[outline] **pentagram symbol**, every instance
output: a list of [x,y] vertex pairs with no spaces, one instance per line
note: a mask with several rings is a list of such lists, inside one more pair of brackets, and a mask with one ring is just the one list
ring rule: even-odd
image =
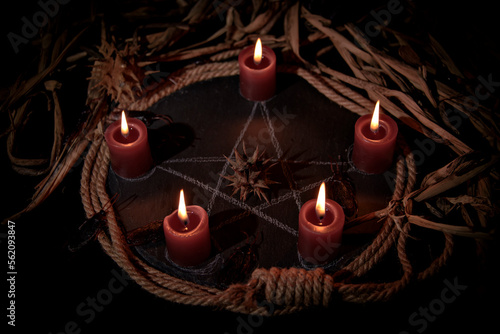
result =
[[[145,179],[132,182],[108,178],[110,193],[121,192],[120,199],[136,198],[125,205],[118,203],[119,214],[128,230],[162,219],[177,209],[180,189],[184,189],[187,205],[199,205],[208,212],[211,235],[218,251],[230,256],[231,252],[245,243],[251,235],[252,240],[259,238],[258,253],[258,265],[263,267],[300,265],[297,256],[298,216],[301,206],[307,201],[315,198],[322,182],[327,183],[327,198],[335,177],[331,168],[332,161],[342,165],[356,185],[360,214],[371,212],[385,207],[392,194],[391,190],[383,176],[368,176],[359,174],[347,161],[347,149],[352,145],[354,124],[358,117],[329,100],[303,80],[290,74],[274,99],[264,102],[249,102],[238,94],[238,78],[232,77],[197,83],[167,97],[151,108],[152,112],[170,115],[177,124],[192,128],[194,138],[191,143],[160,163]],[[267,195],[269,203],[252,194],[243,202],[238,195],[232,196],[233,189],[223,176],[233,174],[229,163],[224,156],[234,160],[234,150],[241,152],[244,141],[249,154],[257,147],[276,163],[269,171],[269,178],[279,183],[271,185]],[[151,250],[149,260],[162,257],[161,248],[157,253]]]
[[[291,227],[277,218],[269,216],[263,210],[293,198],[298,211],[302,205],[301,194],[312,189],[317,189],[322,182],[329,182],[333,180],[333,176],[324,178],[300,188],[297,186],[288,164],[295,164],[306,165],[310,164],[319,165],[330,165],[330,162],[306,161],[300,161],[288,160],[284,158],[283,150],[276,136],[276,130],[271,119],[270,112],[265,102],[255,102],[251,111],[241,131],[234,144],[232,151],[227,154],[230,160],[234,157],[234,150],[241,145],[250,124],[260,113],[264,122],[277,158],[272,160],[278,162],[288,182],[289,191],[278,197],[271,199],[269,203],[265,202],[257,206],[252,206],[236,198],[229,195],[221,190],[224,180],[223,175],[227,175],[229,171],[229,163],[226,159],[218,157],[197,157],[181,159],[172,159],[157,167],[159,169],[183,179],[209,192],[211,196],[206,208],[209,218],[213,211],[214,204],[217,199],[221,199],[255,215],[267,222],[296,237],[298,236],[297,229]],[[214,162],[225,163],[220,171],[215,187],[202,182],[175,169],[171,166],[181,163],[194,163],[201,164]]]

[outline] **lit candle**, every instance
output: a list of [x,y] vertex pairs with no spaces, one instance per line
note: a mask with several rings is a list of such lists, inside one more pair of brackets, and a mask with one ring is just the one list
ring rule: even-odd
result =
[[148,141],[147,128],[143,122],[135,118],[127,119],[123,110],[121,119],[114,122],[106,129],[105,136],[106,142],[109,148],[112,169],[119,175],[126,178],[132,178],[137,177],[147,172],[151,167],[153,162]]
[[299,214],[299,225],[298,250],[302,258],[310,263],[318,265],[323,265],[332,261],[341,243],[343,229],[345,217],[343,210],[337,202],[326,198],[325,191],[325,184],[322,183],[317,199],[310,200],[301,207]]
[[163,226],[167,250],[170,260],[180,266],[188,267],[200,264],[209,257],[211,249],[210,235],[208,221],[208,216],[205,210],[199,206],[185,206],[184,193],[181,189],[178,209],[164,219]]
[[276,87],[276,56],[273,50],[267,46],[263,46],[259,37],[255,46],[250,46],[242,50],[238,58],[240,73],[240,92],[242,96],[251,101],[266,101],[274,96]]
[[379,174],[384,172],[391,167],[392,164],[398,129],[396,122],[389,116],[382,114],[379,115],[379,101],[377,101],[373,115],[365,115],[359,118],[355,125],[354,145],[352,159],[354,164],[358,169],[367,173],[375,174]]

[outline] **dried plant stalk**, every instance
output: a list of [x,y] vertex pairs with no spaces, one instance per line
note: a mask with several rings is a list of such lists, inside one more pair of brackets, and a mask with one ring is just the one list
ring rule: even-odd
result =
[[429,38],[430,44],[435,54],[440,58],[442,62],[448,69],[452,74],[460,78],[464,78],[463,74],[462,73],[457,67],[453,61],[452,59],[441,45],[433,36],[429,34]]
[[[32,197],[31,201],[28,206],[21,211],[7,219],[15,220],[24,213],[32,210],[48,198],[51,194],[63,180],[67,174],[82,155],[88,145],[93,134],[97,129],[97,125],[103,118],[107,110],[107,105],[104,103],[106,98],[102,98],[93,112],[91,112],[84,123],[84,127],[67,142],[47,175],[36,187],[36,191]],[[5,223],[6,220],[1,223]]]
[[452,161],[443,167],[427,175],[422,182],[420,189],[413,193],[412,197],[417,201],[420,202],[444,192],[463,183],[494,165],[499,160],[499,156],[491,156],[475,152],[462,155]]
[[32,77],[26,81],[18,82],[18,86],[11,89],[11,93],[9,97],[3,103],[0,108],[0,110],[5,111],[10,109],[12,105],[23,99],[24,97],[29,96],[30,92],[39,84],[51,73],[54,71],[59,64],[64,58],[66,54],[70,49],[83,34],[87,29],[86,27],[76,35],[67,45],[49,66],[43,71]]
[[34,96],[30,97],[22,106],[13,112],[13,119],[10,132],[7,138],[7,154],[14,170],[21,174],[34,176],[38,175],[42,175],[48,172],[52,167],[61,151],[61,147],[64,134],[64,127],[62,117],[62,113],[56,89],[60,88],[61,84],[54,80],[49,80],[44,83],[46,90],[39,93],[47,98],[47,109],[53,113],[54,126],[53,133],[53,142],[50,157],[41,159],[37,158],[19,158],[14,154],[16,138],[19,130],[23,127],[24,123],[29,122],[28,112],[27,108]]
[[473,204],[476,210],[480,226],[483,228],[488,228],[489,223],[490,219],[497,215],[500,211],[498,207],[494,206],[491,200],[492,193],[490,177],[484,173],[478,176],[476,182],[472,182],[468,188],[468,193],[476,199],[476,200]]
[[489,233],[485,232],[471,230],[471,228],[467,226],[461,226],[453,225],[449,224],[437,223],[416,215],[408,214],[406,216],[409,222],[416,225],[426,228],[436,230],[447,233],[460,236],[476,238],[485,239],[491,239],[492,237]]
[[299,43],[299,9],[300,3],[298,2],[294,5],[287,11],[284,22],[284,29],[287,42],[295,55],[301,62],[310,67],[309,63],[300,56]]
[[472,124],[478,131],[488,142],[493,149],[500,152],[500,128],[494,114],[489,110],[480,105],[469,107],[471,100],[439,81],[436,81],[436,86],[441,100],[455,109],[464,114],[468,117]]

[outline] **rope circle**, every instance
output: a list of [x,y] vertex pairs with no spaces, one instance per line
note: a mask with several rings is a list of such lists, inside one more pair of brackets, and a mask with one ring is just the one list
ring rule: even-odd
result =
[[[397,142],[404,153],[397,160],[396,186],[392,199],[381,215],[384,224],[370,245],[346,266],[332,275],[328,274],[321,268],[308,270],[301,268],[256,268],[247,283],[232,284],[224,290],[205,286],[171,276],[150,266],[132,252],[118,223],[116,214],[112,208],[106,212],[108,234],[101,232],[98,239],[105,252],[133,279],[146,290],[166,300],[178,303],[213,307],[241,313],[264,315],[276,315],[296,312],[308,306],[328,306],[334,297],[349,302],[363,303],[388,300],[408,285],[414,276],[413,269],[406,252],[406,243],[410,230],[410,224],[404,219],[406,196],[412,192],[416,182],[416,167],[413,155],[402,139]],[[81,198],[87,217],[91,217],[101,210],[110,199],[106,191],[106,182],[110,159],[108,147],[103,139],[103,129],[106,119],[102,119],[96,130],[84,163],[81,180]],[[238,52],[223,52],[211,58],[213,62],[195,66],[190,65],[173,74],[171,79],[126,108],[137,110],[145,110],[166,96],[193,83],[219,77],[238,75],[238,61],[224,61],[230,57],[234,57]],[[371,103],[358,92],[348,91],[331,79],[297,66],[280,66],[278,72],[296,74],[304,79],[326,97],[353,112],[360,115],[368,113]],[[401,277],[396,281],[380,283],[352,283],[356,278],[360,278],[385,257],[389,250],[395,246],[402,271]],[[427,279],[443,266],[452,253],[453,239],[451,234],[443,232],[445,237],[443,252],[426,269],[415,275],[418,280]]]

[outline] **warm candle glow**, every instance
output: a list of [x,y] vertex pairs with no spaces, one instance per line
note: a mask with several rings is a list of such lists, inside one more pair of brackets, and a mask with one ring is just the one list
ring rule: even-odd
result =
[[379,107],[380,101],[377,101],[373,114],[370,126],[370,130],[375,133],[378,131],[379,127]]
[[262,59],[262,47],[261,40],[259,37],[258,39],[255,46],[254,55],[254,60],[255,64],[259,65]]
[[178,210],[178,216],[180,220],[184,222],[185,225],[187,225],[188,221],[188,217],[185,203],[184,194],[183,190],[180,191],[180,196]]
[[122,111],[121,124],[121,132],[124,137],[127,137],[129,134],[129,129],[126,118],[125,113],[126,112]]
[[316,204],[316,213],[319,219],[322,220],[325,216],[325,201],[326,197],[325,190],[325,184],[324,181],[321,185],[318,195],[318,196]]

